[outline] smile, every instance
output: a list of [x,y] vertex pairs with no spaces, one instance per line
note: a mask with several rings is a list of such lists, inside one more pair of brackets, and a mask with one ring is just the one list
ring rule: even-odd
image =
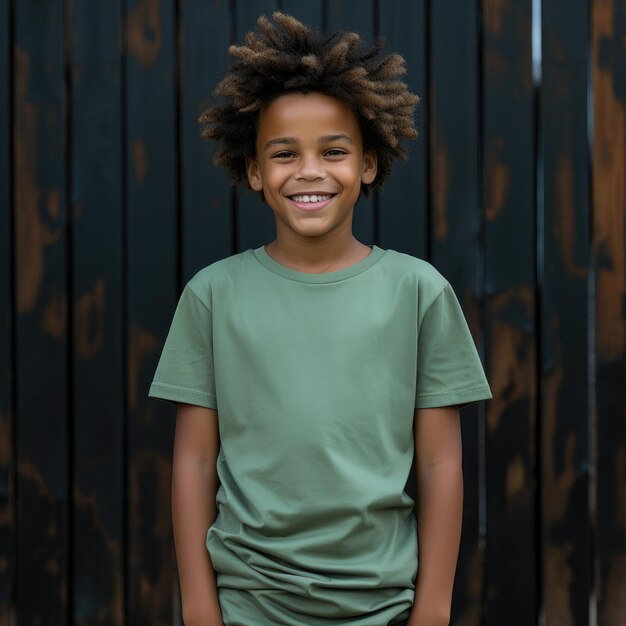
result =
[[317,194],[295,195],[288,196],[291,202],[303,210],[315,210],[323,208],[328,205],[332,201],[336,194],[329,194],[315,193]]
[[317,202],[325,201],[331,198],[333,196],[330,194],[325,194],[319,195],[319,194],[313,195],[294,195],[289,197],[297,202],[305,203],[312,202],[314,203]]
[[310,193],[308,194],[300,194],[291,196],[287,196],[292,204],[302,211],[318,211],[328,206],[334,199],[337,194],[333,193]]

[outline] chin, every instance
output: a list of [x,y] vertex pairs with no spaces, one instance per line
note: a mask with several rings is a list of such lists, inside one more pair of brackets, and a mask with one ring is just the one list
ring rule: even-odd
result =
[[289,225],[290,230],[302,236],[318,236],[326,234],[332,230],[332,226],[317,224],[311,224],[293,223]]
[[295,232],[302,237],[313,238],[320,237],[328,234],[329,230],[310,230],[308,231],[304,230],[300,230]]

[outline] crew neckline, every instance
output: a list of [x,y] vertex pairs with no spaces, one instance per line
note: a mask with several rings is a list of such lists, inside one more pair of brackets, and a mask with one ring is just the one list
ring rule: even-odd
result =
[[309,273],[296,270],[283,265],[272,258],[267,252],[264,245],[252,250],[253,254],[266,268],[279,275],[292,280],[307,283],[329,283],[347,279],[357,275],[370,268],[385,254],[385,250],[374,244],[369,246],[371,250],[370,254],[360,261],[350,266],[330,272],[316,273]]

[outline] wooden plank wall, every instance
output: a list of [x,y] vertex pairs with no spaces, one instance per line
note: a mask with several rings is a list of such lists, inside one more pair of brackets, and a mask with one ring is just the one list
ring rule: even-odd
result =
[[626,74],[624,70],[626,56],[626,7],[624,2],[606,2],[592,3],[591,18],[593,76],[593,127],[592,150],[593,261],[595,272],[594,288],[590,296],[593,307],[594,376],[592,390],[594,394],[593,416],[596,427],[594,445],[598,488],[595,494],[597,515],[592,519],[597,530],[595,555],[600,598],[599,624],[626,624],[626,469],[626,397],[624,384],[626,368],[626,257]]
[[[626,4],[617,0],[412,0],[183,0],[100,2],[81,0],[0,0],[0,626],[53,624],[163,626],[181,623],[170,513],[170,479],[174,408],[147,398],[147,392],[182,286],[203,265],[272,240],[274,229],[272,212],[251,193],[229,188],[226,174],[210,163],[215,148],[201,140],[196,119],[227,67],[226,46],[242,39],[260,13],[282,9],[319,28],[356,30],[367,37],[381,35],[408,59],[407,83],[423,98],[415,116],[420,136],[383,190],[358,201],[353,228],[358,239],[428,259],[450,280],[465,311],[494,393],[493,401],[463,410],[465,505],[462,543],[454,591],[452,624],[459,626],[626,626],[626,81]],[[406,489],[416,497],[411,476]]]
[[[593,365],[589,357],[590,349],[579,338],[587,337],[592,321],[588,308],[591,297],[589,287],[593,279],[591,252],[591,206],[587,124],[588,49],[589,3],[560,0],[544,4],[542,13],[543,35],[542,94],[537,111],[541,127],[537,150],[544,165],[542,169],[543,183],[542,207],[537,213],[540,288],[538,292],[537,318],[540,329],[538,340],[541,347],[538,368],[537,436],[539,444],[536,454],[541,489],[539,540],[543,556],[541,588],[547,623],[586,624],[590,606],[589,589],[593,587],[592,534],[590,512],[590,473],[594,463],[593,454],[591,394],[588,385]],[[591,623],[595,623],[597,606],[592,605]]]
[[14,526],[15,512],[15,484],[14,480],[15,464],[14,435],[13,425],[14,419],[12,412],[14,404],[12,382],[13,354],[12,334],[13,324],[13,300],[12,296],[13,254],[11,196],[12,181],[11,154],[11,19],[10,4],[8,0],[0,0],[0,7],[0,624],[4,625],[9,623],[15,587],[15,530]]

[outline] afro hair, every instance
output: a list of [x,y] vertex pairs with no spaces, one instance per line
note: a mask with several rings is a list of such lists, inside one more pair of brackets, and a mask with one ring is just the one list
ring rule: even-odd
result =
[[247,33],[244,45],[230,45],[229,52],[233,57],[228,73],[215,88],[216,103],[205,109],[198,118],[203,139],[218,140],[220,146],[214,157],[215,165],[226,167],[230,174],[231,184],[245,183],[249,187],[246,171],[246,157],[254,157],[259,110],[284,94],[318,92],[335,97],[349,106],[357,118],[363,137],[364,150],[374,152],[378,161],[377,176],[370,185],[362,184],[362,192],[367,195],[370,189],[381,186],[390,173],[393,159],[407,159],[407,150],[399,141],[403,138],[412,139],[418,136],[412,115],[421,98],[408,91],[406,84],[398,79],[406,72],[403,57],[397,53],[383,54],[384,41],[379,37],[372,46],[365,46],[357,33],[338,31],[328,37],[311,29],[290,15],[274,11],[273,23],[263,14],[258,19],[259,33]]

